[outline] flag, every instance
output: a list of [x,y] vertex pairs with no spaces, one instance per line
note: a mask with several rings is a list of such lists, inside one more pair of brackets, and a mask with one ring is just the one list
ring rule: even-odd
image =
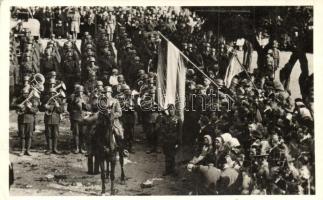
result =
[[228,65],[224,79],[224,83],[227,88],[229,88],[231,84],[232,79],[233,77],[241,72],[242,72],[242,68],[241,67],[237,61],[236,56],[232,54]]
[[182,53],[174,44],[162,37],[159,48],[157,68],[157,99],[158,103],[161,108],[166,109],[169,104],[174,104],[177,110],[177,114],[182,121],[184,120],[185,94],[186,70],[185,61]]

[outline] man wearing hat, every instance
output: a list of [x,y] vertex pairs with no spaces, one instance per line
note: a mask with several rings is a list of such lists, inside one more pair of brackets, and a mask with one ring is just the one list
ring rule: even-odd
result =
[[75,148],[74,153],[84,153],[83,149],[83,137],[84,127],[82,123],[86,111],[90,111],[91,106],[89,105],[89,101],[88,97],[84,94],[84,87],[80,85],[80,86],[76,87],[75,93],[71,101],[68,105],[67,109],[70,114],[73,136]]
[[158,121],[159,122],[157,127],[158,131],[161,136],[162,145],[163,149],[163,152],[165,156],[165,171],[163,174],[164,176],[168,175],[175,174],[175,167],[176,163],[175,160],[176,152],[178,148],[181,143],[182,131],[182,123],[180,119],[175,115],[175,106],[172,104],[168,106],[168,115],[163,116],[162,115]]
[[123,148],[124,132],[124,130],[121,123],[120,124],[119,118],[122,117],[122,109],[118,100],[112,97],[112,88],[109,86],[105,86],[103,92],[104,97],[105,99],[101,101],[99,112],[98,120],[98,124],[102,123],[105,124],[108,117],[111,121],[113,133],[117,143],[117,145],[121,146],[121,150]]
[[86,67],[86,72],[85,77],[81,77],[84,79],[82,80],[87,80],[87,79],[91,77],[89,76],[93,76],[94,73],[95,75],[95,77],[98,72],[99,68],[95,63],[96,59],[95,61],[95,57],[89,57],[88,60],[89,64]]
[[20,156],[26,155],[31,156],[30,152],[29,152],[31,145],[32,135],[34,130],[35,122],[35,116],[38,111],[39,100],[35,97],[34,96],[26,100],[29,97],[30,93],[30,88],[26,87],[25,86],[22,90],[22,95],[17,101],[18,124],[18,128],[20,139],[21,149]]
[[59,154],[59,152],[57,149],[57,139],[59,131],[60,118],[60,114],[64,112],[64,105],[59,96],[55,97],[54,97],[57,93],[54,87],[49,89],[49,93],[50,95],[45,100],[43,106],[45,110],[44,120],[45,126],[47,130],[45,130],[45,135],[47,143],[47,149],[46,154],[54,153],[55,154]]
[[131,91],[129,86],[127,85],[123,85],[122,91],[124,95],[124,99],[122,99],[123,103],[122,110],[122,116],[121,118],[124,129],[124,132],[125,146],[128,150],[130,153],[134,153],[133,148],[134,136],[135,116],[135,103],[134,98],[132,95],[132,91]]
[[62,73],[64,81],[66,84],[67,88],[67,92],[68,94],[72,93],[75,82],[80,82],[81,80],[81,71],[80,60],[78,55],[77,52],[69,47],[69,49],[65,52],[63,62],[62,69]]

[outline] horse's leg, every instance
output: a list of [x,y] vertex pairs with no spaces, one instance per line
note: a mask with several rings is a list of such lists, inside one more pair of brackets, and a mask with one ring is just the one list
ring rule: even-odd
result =
[[105,169],[104,165],[104,161],[105,163],[104,159],[102,160],[103,159],[98,160],[100,161],[99,164],[100,162],[101,175],[102,189],[101,193],[104,194],[105,192],[105,172],[104,167]]
[[111,195],[115,195],[114,185],[115,175],[116,158],[116,154],[114,154],[113,156],[112,154],[111,161],[111,170],[110,175],[111,185],[111,189],[110,187],[111,191]]
[[121,183],[122,185],[125,184],[125,180],[124,165],[124,161],[123,148],[120,148],[119,153],[119,161],[121,169]]
[[109,177],[110,171],[109,166],[110,160],[108,159],[106,159],[107,168],[106,169],[106,175],[107,181],[109,181]]

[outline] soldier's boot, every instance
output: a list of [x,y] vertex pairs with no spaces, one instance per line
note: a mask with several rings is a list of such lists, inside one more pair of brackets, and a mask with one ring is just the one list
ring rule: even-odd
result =
[[47,148],[46,152],[45,153],[46,155],[50,155],[52,151],[52,139],[50,138],[48,138],[47,141],[48,144],[46,145],[48,145]]
[[53,153],[56,154],[61,154],[61,152],[57,150],[57,138],[55,138],[57,137],[53,138]]
[[89,154],[87,163],[88,167],[88,174],[94,174],[93,169],[93,157],[94,156],[90,155]]
[[21,142],[20,140],[21,146],[21,153],[20,151],[19,156],[23,156],[25,153],[25,138],[21,138]]
[[94,174],[98,174],[100,173],[99,169],[101,168],[99,168],[100,164],[97,160],[95,156],[94,157]]
[[25,154],[29,156],[31,156],[30,152],[31,144],[31,136],[29,139],[28,137],[26,150]]
[[79,153],[79,138],[80,137],[76,136],[74,137],[75,149],[73,152],[76,154]]

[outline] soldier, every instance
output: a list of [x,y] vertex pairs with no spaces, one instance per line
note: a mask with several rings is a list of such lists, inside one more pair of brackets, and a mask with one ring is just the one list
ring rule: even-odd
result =
[[69,48],[65,55],[66,55],[64,61],[62,68],[62,74],[64,74],[64,82],[66,83],[67,89],[67,93],[71,93],[73,89],[73,85],[77,82],[80,82],[81,78],[81,69],[79,63],[78,57],[76,53],[72,50]]
[[39,102],[30,92],[30,88],[26,87],[22,89],[22,96],[18,101],[17,99],[18,106],[17,104],[18,120],[18,127],[21,145],[21,151],[19,155],[21,156],[26,155],[31,156],[30,152],[29,151],[31,146],[31,142],[32,136],[34,130],[35,116],[38,111],[38,108]]
[[82,149],[83,145],[83,127],[82,122],[84,118],[85,112],[90,110],[90,106],[88,103],[88,97],[84,94],[84,90],[83,86],[77,86],[76,89],[75,94],[71,100],[70,104],[68,104],[68,110],[70,114],[72,129],[75,147],[74,153],[84,153],[84,150]]
[[181,122],[175,114],[175,106],[172,104],[168,106],[168,115],[166,116],[162,116],[160,120],[159,118],[160,125],[158,126],[159,128],[159,132],[162,138],[162,142],[163,152],[165,156],[165,171],[163,174],[164,176],[172,174],[176,173],[175,172],[175,160],[176,152],[178,148],[181,143]]
[[53,154],[57,154],[61,153],[57,150],[57,138],[59,133],[60,115],[60,114],[64,112],[64,108],[63,103],[59,97],[54,97],[57,93],[55,89],[56,88],[50,88],[49,91],[50,94],[46,101],[44,105],[45,111],[44,122],[46,126],[47,130],[46,129],[45,133],[47,144],[47,149],[46,154],[55,153]]
[[125,141],[125,145],[130,153],[134,153],[133,146],[134,136],[135,116],[135,112],[134,108],[135,104],[133,97],[131,93],[132,93],[129,86],[128,85],[124,85],[122,89],[123,89],[124,97],[122,109],[123,111],[122,119],[124,130]]
[[95,72],[91,72],[89,75],[89,80],[85,82],[84,86],[85,94],[87,95],[91,95],[92,93],[95,89],[97,85],[97,76]]
[[103,92],[105,99],[106,97],[106,101],[101,102],[101,108],[104,108],[99,111],[98,121],[100,121],[97,123],[106,123],[103,121],[106,121],[106,117],[109,117],[111,121],[113,133],[115,137],[117,145],[122,149],[123,147],[123,143],[124,135],[123,128],[119,120],[120,117],[122,117],[122,110],[120,104],[118,100],[112,97],[112,88],[109,86],[105,86]]
[[87,73],[85,75],[87,76],[82,78],[85,78],[85,81],[91,74],[91,77],[93,73],[96,75],[99,69],[99,67],[95,64],[95,60],[96,61],[94,57],[91,57],[87,60],[89,61],[89,65],[87,65],[86,70]]
[[148,141],[148,143],[150,150],[145,153],[149,154],[154,152],[158,154],[158,134],[156,130],[156,125],[158,114],[155,100],[156,94],[156,87],[151,87],[153,88],[150,88],[147,95],[142,101],[147,101],[144,103],[148,104],[146,108],[143,105],[144,113],[143,123],[145,124],[146,128],[146,134]]

